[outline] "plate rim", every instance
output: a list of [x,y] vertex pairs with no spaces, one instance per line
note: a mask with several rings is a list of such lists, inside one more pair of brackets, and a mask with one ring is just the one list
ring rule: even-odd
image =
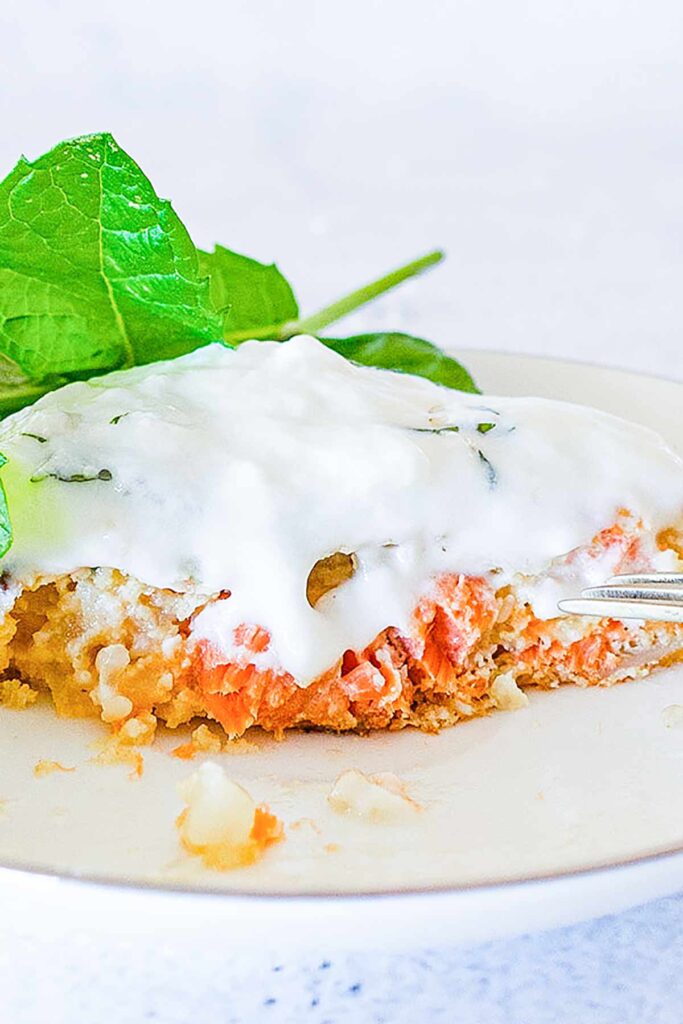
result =
[[549,355],[531,352],[513,351],[502,349],[480,348],[454,346],[449,350],[465,358],[480,355],[506,358],[530,360],[536,362],[545,362],[608,372],[648,380],[662,382],[676,386],[683,387],[683,378],[673,377],[648,371],[644,371],[619,365],[602,363],[551,354]]
[[101,888],[110,892],[119,891],[129,894],[137,892],[190,897],[202,896],[212,899],[223,897],[230,900],[287,903],[298,902],[304,900],[319,903],[333,900],[350,902],[374,900],[383,901],[391,898],[455,896],[472,893],[488,893],[532,888],[550,882],[568,882],[575,880],[589,879],[638,867],[651,867],[659,863],[667,863],[680,858],[683,866],[683,841],[675,846],[618,860],[558,871],[549,871],[531,875],[463,883],[455,885],[440,884],[360,891],[315,890],[308,892],[297,892],[289,890],[263,892],[243,888],[233,889],[225,886],[193,885],[180,883],[130,879],[27,865],[9,860],[0,861],[0,882],[8,877],[18,875],[30,878],[64,882],[90,888]]

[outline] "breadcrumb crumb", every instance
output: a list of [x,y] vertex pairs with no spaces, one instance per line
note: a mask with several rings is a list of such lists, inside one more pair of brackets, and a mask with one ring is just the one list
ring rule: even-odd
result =
[[144,757],[139,751],[132,749],[131,744],[121,741],[118,734],[115,734],[103,742],[95,744],[98,752],[91,762],[96,764],[105,765],[123,764],[132,766],[128,777],[134,780],[140,778],[144,771]]
[[142,712],[134,717],[127,719],[120,727],[115,734],[118,740],[119,744],[129,746],[139,746],[152,744],[155,736],[157,721],[154,715],[149,712]]
[[71,772],[75,771],[75,767],[68,767],[55,760],[39,760],[34,766],[33,772],[35,777],[39,778],[57,772]]
[[177,747],[172,750],[173,756],[183,760],[189,760],[195,757],[197,753],[204,753],[217,754],[223,752],[224,744],[219,735],[205,724],[201,724],[192,732],[190,741]]
[[12,710],[22,710],[35,703],[39,693],[26,683],[22,683],[19,679],[12,678],[0,681],[0,704]]

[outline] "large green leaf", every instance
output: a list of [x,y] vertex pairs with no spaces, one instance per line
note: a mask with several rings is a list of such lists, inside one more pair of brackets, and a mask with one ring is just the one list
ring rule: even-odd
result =
[[0,187],[0,384],[20,391],[48,378],[59,384],[59,378],[98,372],[176,356],[220,337],[221,323],[211,304],[208,284],[200,275],[195,247],[169,202],[159,198],[138,165],[106,133],[78,138],[61,144],[32,163],[22,158]]
[[202,273],[209,277],[211,298],[215,308],[223,312],[223,335],[225,340],[234,344],[247,339],[252,331],[257,332],[262,338],[265,328],[273,327],[273,337],[278,337],[284,326],[298,317],[299,313],[298,305],[290,284],[274,264],[264,264],[216,244],[213,253],[199,252],[200,268]]
[[320,338],[323,343],[351,361],[364,365],[403,372],[423,377],[438,384],[466,392],[479,393],[479,389],[466,369],[457,361],[426,340],[397,331],[354,336],[342,339]]

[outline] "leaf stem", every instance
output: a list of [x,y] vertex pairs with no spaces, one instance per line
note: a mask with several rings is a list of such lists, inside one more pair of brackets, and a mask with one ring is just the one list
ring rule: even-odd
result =
[[339,320],[385,292],[392,289],[406,280],[422,273],[443,260],[445,254],[439,250],[435,250],[394,270],[382,277],[354,291],[310,316],[285,325],[286,337],[290,337],[295,333],[308,333],[315,334],[330,324]]
[[316,334],[324,328],[405,281],[424,272],[442,261],[445,254],[439,250],[435,250],[394,270],[380,278],[356,290],[309,316],[285,323],[273,324],[262,327],[226,333],[223,340],[229,344],[238,344],[243,341],[252,339],[263,340],[269,339],[283,341],[297,334]]
[[229,346],[234,346],[249,340],[273,340],[278,341],[285,340],[291,336],[291,334],[282,334],[284,328],[289,325],[279,324],[270,324],[264,327],[256,327],[234,331],[228,331],[223,334],[223,342]]

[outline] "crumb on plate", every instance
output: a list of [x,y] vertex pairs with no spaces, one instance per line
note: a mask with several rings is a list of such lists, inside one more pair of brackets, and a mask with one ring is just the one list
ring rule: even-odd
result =
[[386,823],[398,820],[409,814],[422,810],[422,806],[410,797],[402,780],[393,773],[385,772],[367,775],[357,769],[350,769],[343,772],[337,779],[327,798],[329,805],[338,813],[351,815],[375,823]]
[[302,817],[291,822],[288,826],[290,831],[310,831],[316,834],[321,834],[321,829],[313,819],[309,817]]
[[131,766],[129,777],[134,780],[140,778],[144,771],[144,757],[139,751],[133,748],[131,742],[121,737],[120,733],[115,733],[106,740],[93,745],[98,752],[90,761],[95,764],[106,765],[122,764]]
[[284,837],[283,824],[263,805],[258,806],[244,788],[230,779],[219,765],[206,761],[196,772],[180,784],[179,792],[186,805],[176,821],[181,843],[187,852],[201,858],[205,866],[217,870],[226,870],[251,864],[260,858],[268,847]]
[[671,704],[664,708],[661,713],[663,723],[666,728],[683,728],[683,705],[679,704]]
[[76,770],[74,766],[68,767],[55,760],[39,760],[34,766],[33,772],[34,776],[38,778],[46,776],[55,772],[72,772]]

